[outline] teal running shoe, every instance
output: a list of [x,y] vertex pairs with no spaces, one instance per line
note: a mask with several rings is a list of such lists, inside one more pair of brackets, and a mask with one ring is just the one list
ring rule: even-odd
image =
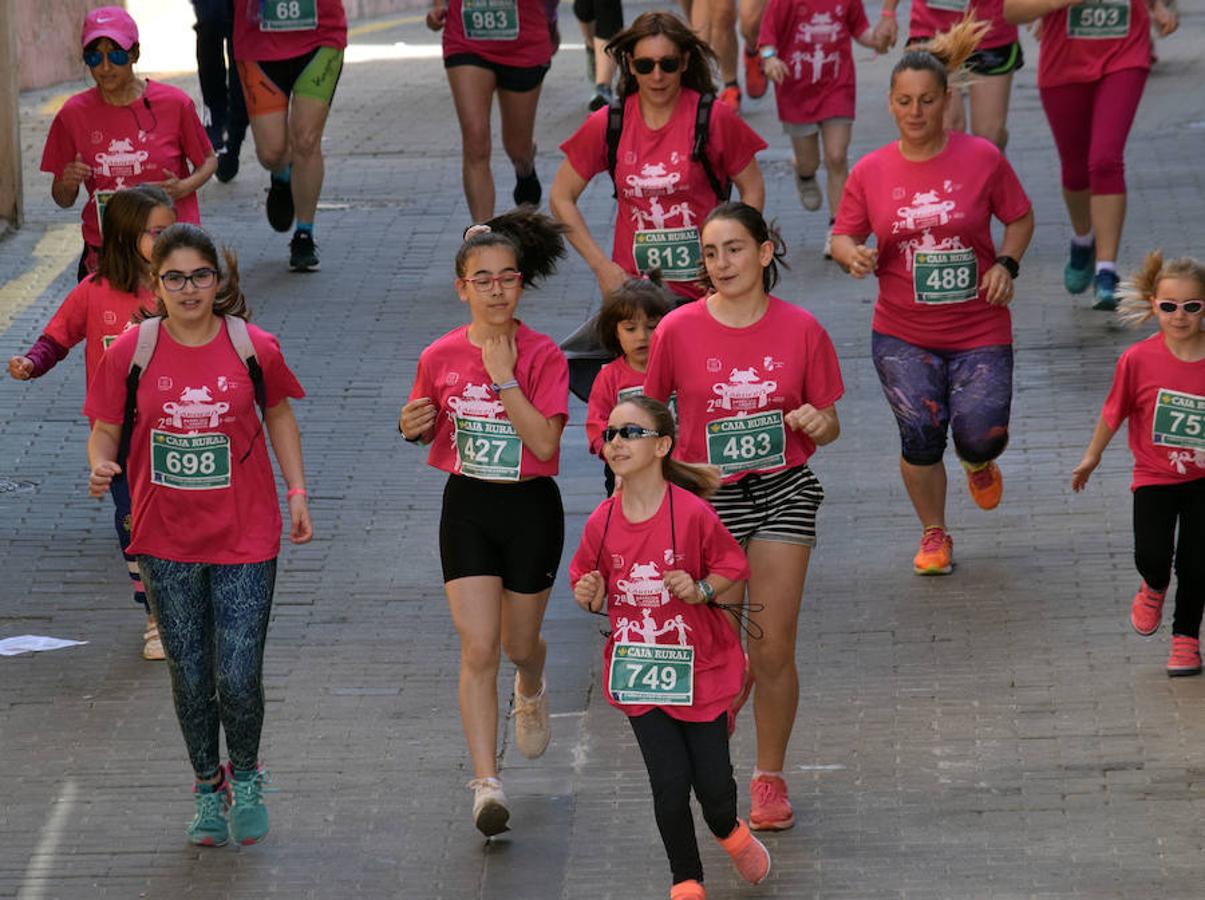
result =
[[1067,291],[1072,294],[1080,294],[1087,290],[1093,279],[1095,256],[1095,244],[1083,248],[1071,242],[1069,257],[1064,269],[1064,284]]
[[1111,311],[1116,309],[1118,304],[1116,293],[1120,279],[1116,272],[1106,269],[1095,274],[1095,295],[1096,299],[1092,309],[1104,311]]
[[187,830],[189,841],[194,845],[218,847],[227,844],[229,837],[229,830],[227,820],[227,813],[229,806],[229,794],[225,785],[218,786],[203,784],[196,784],[193,789],[196,813]]
[[269,815],[263,801],[264,785],[271,782],[270,774],[262,766],[250,771],[242,772],[228,768],[231,791],[230,822],[230,833],[236,842],[243,845],[255,844],[263,839],[269,831]]

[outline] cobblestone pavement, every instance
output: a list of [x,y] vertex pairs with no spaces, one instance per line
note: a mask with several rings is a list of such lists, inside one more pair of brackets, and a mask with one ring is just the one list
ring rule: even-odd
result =
[[[275,776],[272,837],[254,849],[202,851],[185,844],[190,780],[163,667],[139,659],[141,627],[111,535],[110,506],[85,497],[82,352],[37,383],[0,385],[0,473],[14,489],[0,495],[0,636],[33,632],[89,641],[70,650],[0,660],[0,897],[398,898],[664,898],[669,884],[642,764],[628,728],[600,696],[597,623],[575,610],[562,575],[547,620],[555,740],[544,759],[529,763],[504,745],[503,776],[514,805],[511,834],[484,845],[469,821],[468,769],[456,706],[457,646],[440,589],[435,529],[442,478],[396,435],[396,415],[422,346],[463,319],[451,288],[451,261],[465,220],[454,115],[431,35],[413,19],[363,34],[339,90],[325,143],[329,168],[317,233],[324,271],[305,277],[286,273],[287,238],[269,231],[260,212],[266,183],[248,144],[238,180],[202,190],[205,223],[237,248],[258,321],[277,335],[310,396],[298,405],[318,538],[308,547],[285,547],[267,658],[268,717],[262,756]],[[1036,205],[1038,236],[1024,263],[1015,307],[1017,370],[1013,442],[1001,461],[1007,486],[1003,507],[988,514],[973,507],[953,472],[950,511],[959,567],[949,579],[914,579],[909,566],[918,530],[896,472],[896,436],[868,357],[873,283],[855,283],[819,257],[825,221],[798,208],[771,98],[747,104],[747,118],[773,143],[762,159],[792,263],[779,293],[812,309],[835,338],[847,383],[841,439],[814,459],[828,496],[799,629],[800,709],[788,765],[799,825],[769,840],[775,870],[760,888],[742,886],[712,842],[703,850],[714,897],[871,898],[1190,898],[1204,896],[1205,680],[1166,678],[1167,629],[1147,642],[1130,633],[1125,614],[1138,578],[1132,569],[1127,449],[1118,438],[1084,496],[1066,486],[1100,408],[1116,355],[1132,339],[1063,293],[1059,277],[1066,230],[1053,147],[1034,87],[1037,47],[1026,37],[1028,62],[1015,87],[1009,153]],[[1186,3],[1183,30],[1162,46],[1130,146],[1130,211],[1122,262],[1132,266],[1149,247],[1202,254],[1203,13]],[[22,97],[29,225],[0,244],[0,342],[4,357],[27,347],[71,284],[78,244],[77,215],[52,208],[46,176],[36,172],[53,90]],[[586,93],[580,48],[558,55],[541,100],[539,170],[547,186],[560,160],[557,144],[583,119]],[[577,258],[543,289],[525,296],[523,316],[537,329],[562,337],[582,319],[597,291]],[[570,551],[602,488],[574,405],[561,459]],[[854,156],[891,139],[883,93],[889,61],[858,50],[863,85]],[[752,763],[751,718],[743,716],[733,746],[743,807]],[[606,234],[612,212],[609,187],[597,181],[582,200],[592,226]],[[577,39],[568,7],[563,8],[566,41]],[[498,156],[500,198],[512,184]]]

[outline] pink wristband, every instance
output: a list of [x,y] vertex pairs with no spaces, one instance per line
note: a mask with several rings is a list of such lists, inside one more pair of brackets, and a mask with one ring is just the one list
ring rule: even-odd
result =
[[293,497],[298,495],[307,496],[307,492],[305,488],[292,488],[287,491],[286,499],[290,499]]
[[880,16],[887,18],[896,18],[896,10],[880,10]]

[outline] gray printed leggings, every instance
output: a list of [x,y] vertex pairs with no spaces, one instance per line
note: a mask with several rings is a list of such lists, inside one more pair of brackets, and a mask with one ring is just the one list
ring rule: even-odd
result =
[[138,559],[150,604],[157,620],[170,671],[175,708],[197,780],[211,779],[220,768],[219,729],[224,730],[230,762],[235,770],[246,771],[256,768],[264,711],[262,676],[263,653],[274,588],[277,561],[228,565],[174,562],[144,555]]

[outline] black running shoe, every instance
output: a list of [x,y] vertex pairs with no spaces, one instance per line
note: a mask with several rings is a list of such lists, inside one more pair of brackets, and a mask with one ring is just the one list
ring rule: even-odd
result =
[[227,143],[222,148],[217,150],[218,163],[216,173],[217,180],[222,183],[228,183],[237,175],[239,168],[241,146],[231,143]]
[[311,232],[298,230],[294,234],[290,244],[290,270],[297,272],[309,272],[319,270],[320,264],[316,246]]
[[516,206],[526,204],[538,207],[542,196],[541,184],[537,173],[534,168],[529,174],[524,176],[518,176],[513,193],[513,198]]
[[295,216],[294,207],[290,183],[271,178],[266,203],[266,210],[269,223],[273,229],[279,232],[286,232],[292,228]]

